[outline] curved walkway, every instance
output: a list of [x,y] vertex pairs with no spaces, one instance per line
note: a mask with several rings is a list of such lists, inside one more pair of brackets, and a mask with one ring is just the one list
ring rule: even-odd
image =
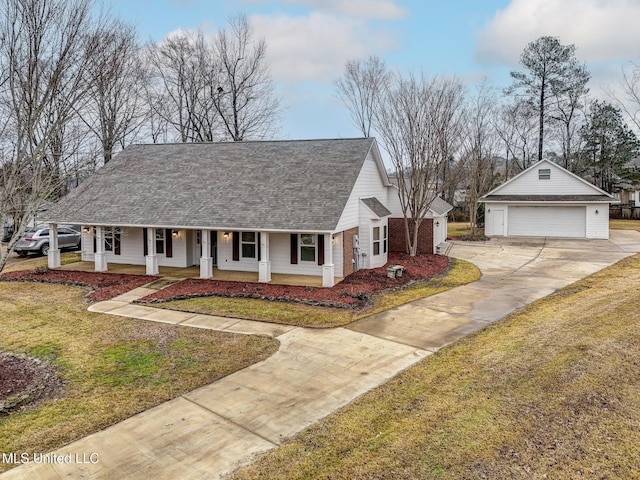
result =
[[1,479],[99,478],[212,479],[223,477],[258,454],[275,447],[291,436],[343,406],[444,346],[525,305],[640,250],[640,233],[615,231],[610,241],[582,241],[531,239],[492,241],[481,243],[455,243],[448,254],[474,262],[483,273],[479,281],[369,317],[344,328],[317,330],[170,311],[128,304],[145,291],[133,291],[117,299],[92,305],[91,311],[196,327],[274,336],[281,342],[280,350],[270,358],[59,449],[55,454],[63,456],[60,463],[26,464],[0,475]]

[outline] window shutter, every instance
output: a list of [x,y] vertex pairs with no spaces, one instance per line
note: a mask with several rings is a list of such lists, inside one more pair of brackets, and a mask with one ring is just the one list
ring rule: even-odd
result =
[[240,232],[233,232],[231,233],[232,237],[232,260],[235,261],[239,261],[240,257]]
[[261,259],[261,235],[259,231],[257,234],[257,260],[260,261]]
[[114,245],[114,254],[116,255],[120,255],[121,253],[121,236],[120,229],[116,227],[115,226],[113,231]]
[[318,234],[317,237],[317,261],[318,265],[324,265],[324,242],[325,238],[324,234]]
[[172,256],[172,229],[165,229],[165,254],[166,258],[171,258]]
[[91,253],[96,253],[97,249],[96,231],[96,227],[94,226],[93,225],[91,232],[92,230],[93,248],[93,252]]
[[143,227],[143,252],[144,256],[147,256],[148,254],[148,231],[146,227]]
[[298,262],[298,235],[296,234],[291,234],[290,238],[291,254],[291,264],[297,264]]

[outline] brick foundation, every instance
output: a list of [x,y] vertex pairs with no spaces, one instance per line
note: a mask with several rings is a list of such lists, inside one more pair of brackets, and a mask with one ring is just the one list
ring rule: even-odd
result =
[[[404,218],[388,218],[389,232],[389,250],[393,252],[407,252],[405,233]],[[418,240],[417,253],[433,253],[433,219],[427,218],[421,222],[418,233]]]
[[343,276],[345,277],[350,274],[354,272],[354,266],[353,259],[354,261],[353,250],[353,236],[359,234],[359,230],[358,226],[343,232]]

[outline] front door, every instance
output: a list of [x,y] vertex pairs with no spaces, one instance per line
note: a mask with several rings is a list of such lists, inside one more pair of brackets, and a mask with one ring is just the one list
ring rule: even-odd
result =
[[494,210],[493,219],[493,235],[498,236],[504,236],[504,210]]
[[[194,237],[194,255],[193,264],[198,265],[202,256],[202,230],[196,230]],[[212,260],[212,264],[217,266],[217,231],[211,231],[211,238],[210,253]]]

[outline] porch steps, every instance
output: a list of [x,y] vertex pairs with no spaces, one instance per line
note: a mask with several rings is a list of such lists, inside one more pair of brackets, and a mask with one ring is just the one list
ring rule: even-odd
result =
[[163,277],[150,283],[127,292],[112,299],[113,300],[131,303],[157,291],[179,282],[184,279],[169,277]]

